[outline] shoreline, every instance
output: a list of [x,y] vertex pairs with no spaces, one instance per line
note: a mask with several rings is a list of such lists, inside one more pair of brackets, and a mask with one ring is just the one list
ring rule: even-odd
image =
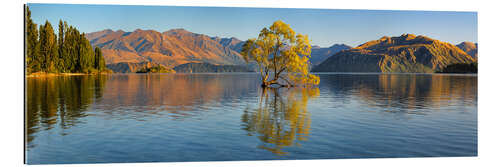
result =
[[[44,73],[36,72],[38,73],[34,73],[30,74],[24,76],[28,78],[40,77],[44,77],[67,76],[71,76],[94,75],[100,75],[119,74],[123,75],[132,74],[147,74],[149,75],[154,74],[152,75],[157,74],[161,75],[164,74],[179,74],[183,75],[188,74],[193,74],[197,75],[202,74],[252,74],[259,74],[255,72],[218,72],[196,73],[115,73],[109,72],[87,73]],[[370,72],[312,72],[311,74],[322,75],[320,74],[325,74],[348,75],[379,75],[383,74],[388,75],[459,75],[472,76],[476,76],[479,74],[475,73],[392,73]]]
[[34,73],[25,75],[27,78],[38,77],[47,77],[64,76],[74,76],[91,75],[103,75],[112,74],[108,72],[89,73],[48,73],[42,72],[44,73],[36,72],[38,73]]

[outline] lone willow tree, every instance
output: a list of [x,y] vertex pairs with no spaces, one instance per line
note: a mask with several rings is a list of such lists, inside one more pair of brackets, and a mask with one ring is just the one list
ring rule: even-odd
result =
[[292,28],[289,25],[279,20],[273,23],[269,28],[263,28],[256,40],[255,38],[247,40],[243,46],[241,53],[244,59],[248,63],[255,62],[258,66],[262,80],[262,87],[268,87],[277,86],[284,87],[305,86],[318,85],[320,80],[318,76],[309,73],[310,65],[309,59],[311,51],[310,41],[307,35],[296,34]]

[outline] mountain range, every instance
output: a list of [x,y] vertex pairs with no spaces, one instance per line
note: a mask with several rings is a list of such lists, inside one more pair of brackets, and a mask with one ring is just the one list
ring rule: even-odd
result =
[[317,65],[324,61],[325,60],[330,56],[335,54],[341,51],[350,49],[353,47],[343,44],[335,44],[327,48],[322,48],[318,46],[312,46],[311,52],[311,56],[310,60],[313,65]]
[[[246,65],[240,52],[244,43],[245,42],[233,37],[229,38],[212,37],[201,34],[193,33],[183,29],[173,29],[168,31],[162,32],[151,30],[144,30],[138,29],[132,32],[127,32],[120,30],[115,31],[108,29],[100,31],[85,34],[92,46],[101,48],[108,67],[116,72],[131,72],[147,64],[142,62],[149,62],[163,65],[170,69],[183,64],[194,63],[206,63],[216,65],[243,65],[250,69],[253,69],[252,65]],[[352,47],[342,44],[336,44],[324,49],[316,45],[312,47],[311,60],[312,64],[318,64],[329,56],[342,50],[349,49]]]
[[234,38],[224,39],[226,38],[214,38],[201,34],[192,33],[183,29],[174,29],[162,33],[152,30],[142,30],[138,29],[132,32],[106,30],[85,34],[92,46],[101,48],[107,64],[111,64],[123,62],[128,62],[137,63],[145,61],[161,64],[169,68],[172,68],[178,65],[187,63],[200,62],[215,64],[227,64],[231,65],[236,64],[243,64],[244,62],[239,53],[231,48],[238,48],[241,41]]
[[469,42],[465,41],[467,42],[463,42],[457,45],[455,45],[464,51],[469,55],[476,59],[477,59],[477,57],[478,53],[477,55],[478,44],[476,43]]
[[[108,67],[116,72],[130,72],[138,69],[138,67],[148,66],[148,62],[154,64],[159,64],[171,69],[184,64],[203,63],[204,65],[189,66],[190,70],[183,70],[191,72],[191,68],[201,67],[205,68],[207,64],[216,65],[233,65],[244,66],[250,70],[255,68],[245,63],[240,52],[244,42],[234,37],[228,38],[212,37],[187,31],[183,29],[174,29],[163,32],[138,29],[132,32],[127,32],[120,30],[115,31],[107,29],[102,31],[85,34],[92,46],[101,48]],[[317,46],[312,46],[310,60],[313,66],[312,71],[319,72],[434,72],[449,64],[458,63],[468,63],[477,61],[477,43],[465,42],[454,45],[424,36],[418,36],[411,34],[404,34],[397,37],[383,37],[377,40],[370,41],[353,48],[344,44],[337,44],[324,48]]]
[[341,51],[333,55],[312,69],[313,72],[400,72],[405,73],[409,72],[424,73],[433,73],[445,67],[450,64],[461,63],[472,63],[478,61],[458,47],[449,43],[436,40],[422,35],[404,34],[396,37],[389,37],[385,36],[377,40],[370,41],[348,50]]

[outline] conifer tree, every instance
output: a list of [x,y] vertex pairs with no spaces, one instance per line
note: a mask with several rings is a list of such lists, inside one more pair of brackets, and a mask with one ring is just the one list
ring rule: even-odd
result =
[[58,62],[58,49],[56,39],[57,41],[56,36],[54,33],[54,31],[50,22],[46,21],[44,25],[40,27],[40,51],[42,59],[43,59],[42,64],[42,71],[47,72],[58,72],[56,68],[56,62]]
[[31,12],[27,6],[26,9],[25,22],[26,38],[26,69],[27,73],[40,72],[56,73],[65,72],[80,72],[89,73],[93,71],[102,71],[106,69],[104,64],[106,64],[100,49],[96,47],[96,54],[88,39],[86,38],[84,33],[80,33],[74,26],[68,26],[66,21],[59,20],[58,33],[56,34],[50,22],[47,21],[37,29],[37,24],[35,24],[31,18]]
[[38,34],[37,24],[35,24],[31,18],[31,12],[27,6],[26,8],[26,13],[25,17],[26,23],[25,27],[26,33],[25,31],[26,39],[26,61],[27,73],[31,73],[40,70],[39,53],[39,49]]
[[98,47],[96,47],[94,52],[95,54],[95,69],[99,70],[100,71],[104,70],[105,68],[105,61],[102,55],[102,52],[100,48]]

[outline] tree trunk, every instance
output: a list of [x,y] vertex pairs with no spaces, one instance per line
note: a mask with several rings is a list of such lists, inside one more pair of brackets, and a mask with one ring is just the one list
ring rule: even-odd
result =
[[285,85],[278,83],[278,79],[274,79],[270,81],[263,80],[263,81],[261,85],[261,86],[265,88],[266,87],[271,87],[271,85],[279,85],[279,87],[293,87],[293,85]]

